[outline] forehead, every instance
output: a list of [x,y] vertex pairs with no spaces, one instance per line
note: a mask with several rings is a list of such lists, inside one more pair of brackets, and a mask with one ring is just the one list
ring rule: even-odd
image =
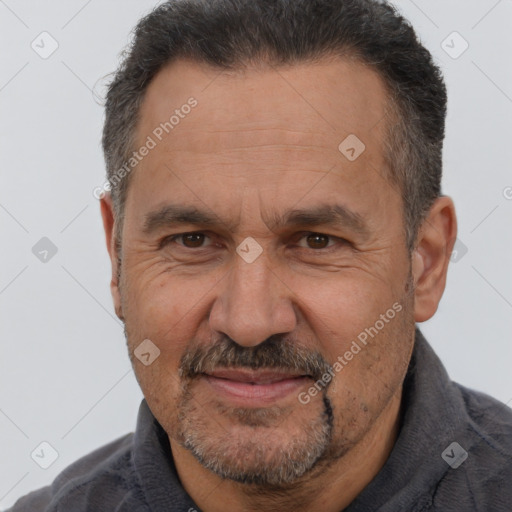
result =
[[[323,182],[325,193],[333,194],[333,176],[341,178],[350,195],[361,195],[361,189],[372,181],[381,187],[386,163],[383,152],[383,142],[386,124],[387,97],[385,83],[372,68],[354,59],[331,58],[315,62],[284,66],[256,65],[237,70],[223,70],[185,60],[179,60],[164,67],[148,86],[140,111],[136,134],[136,146],[141,145],[151,136],[156,145],[138,165],[131,179],[127,201],[135,188],[137,205],[163,204],[173,191],[180,190],[184,193],[183,179],[193,194],[189,198],[208,200],[214,190],[222,199],[209,203],[221,208],[232,198],[231,189],[241,187],[255,190],[260,202],[266,198],[275,205],[293,187],[300,196],[299,180],[307,190],[326,173],[330,177]],[[351,159],[347,149],[362,153],[357,159]],[[381,189],[379,203],[386,196]],[[315,186],[315,192],[321,193],[321,187]]]
[[[143,135],[183,105],[192,97],[197,99],[199,108],[194,109],[194,121],[204,129],[212,128],[214,132],[219,133],[233,125],[238,129],[280,129],[300,128],[307,133],[333,133],[336,141],[349,130],[363,136],[379,124],[386,112],[387,105],[386,88],[384,81],[373,68],[353,58],[327,57],[313,62],[303,62],[292,65],[278,66],[262,63],[234,70],[225,70],[212,67],[206,64],[185,60],[177,60],[163,67],[148,86],[139,114],[138,135]],[[181,123],[181,130],[172,130],[176,140],[192,121]]]

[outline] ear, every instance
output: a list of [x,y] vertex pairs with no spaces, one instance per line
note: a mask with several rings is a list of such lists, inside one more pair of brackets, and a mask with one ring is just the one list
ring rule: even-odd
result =
[[121,297],[119,289],[119,267],[120,263],[115,231],[115,219],[111,195],[110,193],[105,193],[100,201],[101,213],[105,234],[107,248],[111,263],[112,273],[110,286],[116,314],[121,320],[125,320],[122,314],[121,301]]
[[457,230],[457,225],[455,209],[452,199],[446,196],[442,196],[435,201],[430,210],[428,216],[420,227],[416,243],[416,247],[412,256],[412,272],[415,285],[415,322],[421,322],[428,320],[435,314],[445,288],[447,272],[451,254],[456,240]]

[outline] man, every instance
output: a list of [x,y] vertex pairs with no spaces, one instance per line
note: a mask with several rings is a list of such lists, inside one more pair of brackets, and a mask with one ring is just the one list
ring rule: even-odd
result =
[[456,236],[454,203],[439,190],[447,95],[440,73],[410,27],[389,5],[371,0],[178,0],[161,5],[139,23],[133,44],[109,89],[103,141],[108,173],[101,209],[112,266],[111,288],[117,316],[123,320],[131,360],[144,396],[135,432],[93,452],[66,469],[52,485],[18,500],[13,511],[277,511],[509,511],[512,505],[512,412],[492,398],[453,383],[415,324],[433,317],[444,290],[449,260]]

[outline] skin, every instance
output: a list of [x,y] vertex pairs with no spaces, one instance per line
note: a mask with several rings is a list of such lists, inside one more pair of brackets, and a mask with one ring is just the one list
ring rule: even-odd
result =
[[[137,378],[151,410],[168,435],[181,484],[204,512],[296,510],[340,511],[349,505],[384,465],[398,434],[402,385],[413,347],[415,323],[432,318],[444,290],[448,264],[456,233],[456,217],[452,199],[443,196],[434,203],[419,232],[415,251],[410,256],[405,244],[401,195],[387,179],[383,147],[387,104],[385,84],[372,69],[356,61],[338,58],[277,68],[262,64],[231,73],[188,61],[176,61],[162,69],[148,87],[137,128],[137,141],[141,146],[156,127],[193,95],[199,103],[139,164],[131,177],[122,229],[122,263],[119,269],[114,237],[116,221],[108,194],[100,203],[112,267],[112,293],[117,315],[125,321],[128,346]],[[299,403],[296,392],[254,408],[249,401],[236,405],[201,377],[186,381],[179,372],[181,358],[197,349],[204,352],[229,337],[242,349],[257,349],[272,335],[309,355],[318,354],[331,365],[350,348],[351,342],[397,302],[403,309],[306,404]],[[186,435],[195,440],[209,461],[240,474],[280,468],[284,452],[292,456],[301,448],[321,450],[314,463],[301,474],[280,483],[244,483],[221,475],[198,460],[184,441]],[[358,233],[347,224],[290,226],[274,224],[276,217],[292,209],[311,208],[325,203],[343,205],[363,218],[367,233]],[[151,233],[144,233],[144,218],[169,203],[191,206],[216,214],[217,225],[166,223]],[[147,367],[132,355],[143,339],[150,339],[160,350],[160,356]],[[367,147],[352,163],[337,148],[349,134],[355,134]],[[235,250],[248,236],[255,239],[263,251],[253,263],[246,263]],[[317,438],[328,426],[325,401],[332,407],[328,439]],[[172,235],[200,232],[207,236],[177,238],[162,246]],[[307,378],[298,391],[307,391],[314,382]],[[307,237],[315,232],[326,236]]]

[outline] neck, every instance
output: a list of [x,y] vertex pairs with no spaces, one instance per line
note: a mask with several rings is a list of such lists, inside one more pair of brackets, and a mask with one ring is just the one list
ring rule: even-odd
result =
[[242,510],[249,512],[264,510],[268,512],[287,510],[303,511],[318,510],[325,512],[338,512],[346,508],[362,491],[377,474],[384,465],[394,445],[398,435],[400,415],[401,387],[374,424],[361,441],[340,458],[326,466],[317,466],[313,472],[305,477],[292,488],[272,490],[222,479],[201,465],[191,453],[173,440],[170,443],[178,475],[185,490],[203,512],[238,512]]

